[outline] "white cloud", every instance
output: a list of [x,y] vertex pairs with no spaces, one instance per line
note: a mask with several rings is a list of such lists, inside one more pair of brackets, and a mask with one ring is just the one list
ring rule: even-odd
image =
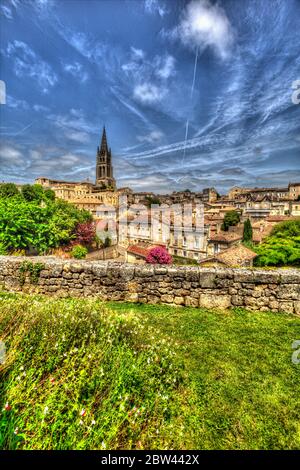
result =
[[145,142],[153,144],[160,142],[164,135],[161,131],[157,130],[154,130],[147,135],[141,136],[137,136],[137,140],[140,142]]
[[172,33],[174,37],[179,37],[184,44],[190,47],[195,48],[199,47],[201,51],[208,47],[212,47],[220,58],[224,59],[228,57],[233,40],[233,30],[224,10],[219,5],[213,5],[207,0],[192,0],[186,7],[179,25]]
[[175,74],[175,60],[173,56],[169,55],[168,55],[164,58],[158,56],[156,59],[157,68],[156,73],[159,77],[163,79],[167,79],[171,76]]
[[110,87],[110,89],[112,93],[122,105],[132,112],[131,113],[139,117],[143,123],[150,127],[153,125],[151,123],[145,115],[129,102],[119,93],[115,87]]
[[166,89],[157,86],[148,82],[149,83],[145,83],[141,84],[135,86],[133,95],[136,100],[144,104],[152,104],[161,101],[163,97],[164,97],[166,93]]
[[90,141],[90,134],[98,133],[98,129],[94,125],[89,123],[86,119],[82,111],[77,109],[71,109],[69,114],[63,115],[59,115],[53,114],[49,115],[49,118],[54,124],[57,128],[62,130],[66,138],[79,142],[84,143]]
[[175,68],[175,60],[173,56],[169,54],[161,55],[157,55],[152,58],[146,58],[146,55],[144,51],[132,47],[130,61],[122,65],[122,69],[125,73],[127,83],[133,87],[133,98],[143,104],[154,104],[162,100],[168,91],[167,84],[168,79],[176,73]]
[[150,14],[160,14],[158,15],[162,17],[164,16],[168,13],[168,9],[166,8],[165,4],[158,0],[145,0],[145,11]]
[[81,171],[83,164],[85,167],[88,163],[87,158],[80,154],[64,153],[59,151],[59,149],[56,150],[56,155],[51,155],[48,148],[42,150],[38,149],[32,149],[30,152],[30,170],[32,174],[40,176],[43,175],[47,176],[53,174],[57,174],[57,168],[60,168],[61,175],[64,177],[67,173],[70,174],[78,172],[76,171]]
[[131,47],[132,55],[133,59],[143,59],[145,55],[144,51],[142,49],[138,49],[133,47]]
[[2,15],[6,17],[6,18],[10,20],[14,18],[13,17],[11,9],[9,7],[2,5],[1,7],[1,11]]
[[101,43],[93,38],[82,32],[75,32],[68,30],[63,30],[59,29],[58,32],[65,40],[69,44],[79,53],[90,61],[98,64],[99,60],[105,57],[106,52],[107,48],[105,44]]
[[76,131],[70,130],[72,131],[66,131],[65,134],[66,137],[71,140],[82,143],[88,142],[90,138],[88,133],[84,132]]
[[45,112],[49,111],[49,108],[45,106],[37,104],[36,103],[33,107],[34,111],[39,112]]
[[81,82],[83,83],[87,81],[88,77],[88,73],[87,72],[83,70],[83,65],[77,62],[72,63],[74,64],[64,64],[63,67],[65,71],[66,72],[70,74]]
[[17,149],[13,147],[10,145],[2,145],[0,148],[0,160],[1,168],[11,168],[17,166],[22,166],[24,165],[24,161],[22,153]]
[[36,81],[41,89],[43,93],[48,93],[50,88],[56,84],[58,80],[57,76],[48,63],[39,58],[31,48],[24,42],[15,40],[15,41],[9,43],[6,52],[7,56],[14,61],[14,69],[15,73],[18,77],[22,77],[26,76]]
[[29,109],[29,105],[28,104],[25,100],[21,99],[14,98],[13,96],[9,95],[7,97],[7,106],[11,108],[18,109],[28,110]]

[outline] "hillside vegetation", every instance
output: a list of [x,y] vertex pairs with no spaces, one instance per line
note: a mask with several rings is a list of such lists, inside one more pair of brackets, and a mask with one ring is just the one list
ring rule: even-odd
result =
[[3,293],[0,297],[0,339],[6,343],[7,355],[5,363],[0,366],[0,449],[257,449],[295,449],[300,447],[299,393],[300,366],[292,363],[292,342],[300,337],[300,318],[266,312],[247,312],[241,309],[225,312],[200,309],[115,303],[105,305],[94,299],[58,299]]
[[274,226],[270,235],[263,243],[255,248],[255,249],[259,256],[255,259],[255,266],[295,266],[300,267],[300,219],[292,220],[282,222]]

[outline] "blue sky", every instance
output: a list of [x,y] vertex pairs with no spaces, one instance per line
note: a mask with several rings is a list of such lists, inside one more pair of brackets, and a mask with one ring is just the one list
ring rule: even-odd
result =
[[38,176],[74,180],[95,179],[95,149],[99,143],[103,124],[106,126],[118,187],[129,186],[136,190],[166,192],[183,189],[200,190],[204,187],[214,186],[222,192],[235,185],[252,186],[281,186],[300,179],[300,106],[292,102],[292,83],[300,78],[300,0],[206,0],[200,1],[162,0],[1,0],[0,13],[1,66],[0,77],[6,84],[6,104],[0,108],[1,145],[0,150],[0,180],[31,182]]

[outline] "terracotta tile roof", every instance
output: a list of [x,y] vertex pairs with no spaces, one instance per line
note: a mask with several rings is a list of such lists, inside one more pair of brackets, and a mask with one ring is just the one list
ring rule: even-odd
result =
[[228,232],[220,231],[220,232],[216,234],[211,236],[210,239],[212,241],[227,242],[232,242],[237,241],[242,239],[242,235],[238,233],[232,232]]
[[227,264],[232,266],[241,264],[242,263],[240,262],[253,260],[257,255],[256,253],[243,245],[239,245],[239,246],[232,247],[227,250],[224,251],[217,255],[218,259],[219,259]]
[[291,220],[295,219],[297,218],[292,216],[278,215],[271,215],[273,216],[268,216],[266,219],[267,222],[279,222]]
[[242,265],[245,261],[250,261],[254,259],[257,255],[255,252],[247,248],[243,245],[239,245],[230,248],[212,257],[201,260],[200,264],[211,261],[217,261],[222,263],[227,266],[231,267],[238,266]]
[[135,255],[139,256],[143,258],[146,258],[150,249],[151,249],[157,246],[163,246],[165,245],[155,244],[147,244],[139,243],[141,244],[137,244],[128,246],[127,251],[128,252]]

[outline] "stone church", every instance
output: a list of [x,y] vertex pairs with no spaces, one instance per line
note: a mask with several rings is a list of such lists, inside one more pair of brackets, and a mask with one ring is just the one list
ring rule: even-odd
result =
[[111,150],[108,146],[105,127],[103,127],[103,131],[102,136],[101,143],[100,147],[97,147],[96,168],[96,187],[103,189],[109,188],[116,189],[116,183],[113,177],[113,170],[111,158]]
[[130,188],[123,188],[118,190],[116,187],[116,182],[113,176],[112,155],[111,150],[108,145],[105,126],[103,129],[101,143],[97,148],[96,161],[96,176],[95,183],[88,181],[78,182],[58,180],[54,180],[44,177],[37,178],[34,183],[42,185],[45,188],[51,188],[55,193],[56,197],[63,199],[75,205],[79,208],[85,209],[91,212],[94,217],[97,218],[97,208],[101,205],[113,206],[116,207],[118,203],[118,198],[121,193],[131,193]]

